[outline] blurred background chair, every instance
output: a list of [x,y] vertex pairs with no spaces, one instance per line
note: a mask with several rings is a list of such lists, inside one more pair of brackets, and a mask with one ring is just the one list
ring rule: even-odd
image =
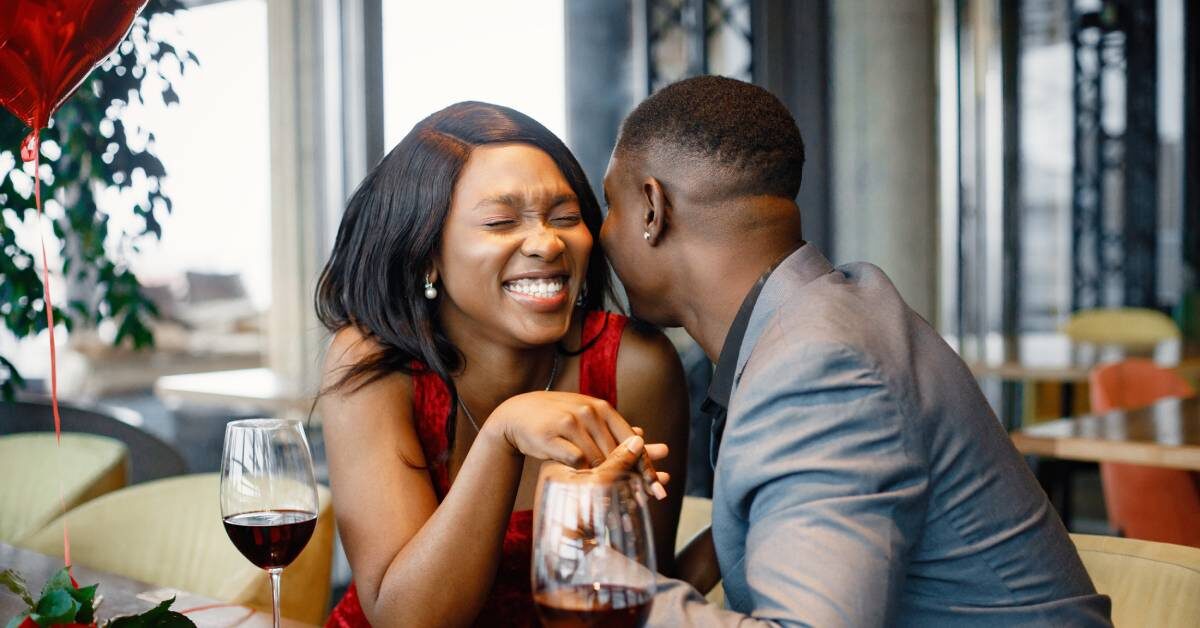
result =
[[1181,331],[1170,317],[1156,310],[1141,308],[1099,308],[1079,311],[1073,315],[1061,330],[1076,343],[1116,346],[1129,349],[1152,349],[1162,342],[1181,339]]
[[[1122,535],[1132,538],[1200,547],[1200,476],[1189,471],[1123,463],[1101,463],[1100,467],[1104,497],[1110,523]],[[1173,371],[1160,367],[1148,359],[1132,358],[1096,367],[1090,374],[1091,405],[1094,413],[1145,406],[1166,397],[1189,397],[1195,394],[1191,386]]]
[[[172,587],[230,603],[244,605],[268,612],[272,609],[267,573],[253,565],[234,547],[223,527],[219,501],[219,474],[211,473],[169,478],[123,489],[87,503],[67,513],[72,543],[72,557],[78,564],[166,587]],[[329,489],[318,487],[320,506],[316,528],[305,550],[283,573],[281,612],[286,617],[311,624],[323,622],[330,593],[330,573],[334,535],[334,521]],[[46,554],[62,556],[61,522],[55,521],[20,544],[29,549]]]
[[1098,592],[1112,597],[1112,623],[1117,626],[1153,626],[1161,628],[1190,628],[1196,626],[1200,613],[1200,549],[1147,541],[1093,535],[1071,534],[1072,539]]
[[[186,473],[186,462],[175,448],[158,438],[134,426],[141,421],[137,414],[125,409],[59,403],[63,432],[75,432],[105,436],[121,442],[128,448],[129,467],[128,482],[133,484]],[[49,401],[26,401],[0,402],[0,434],[11,434],[25,432],[54,432],[54,422]]]
[[[62,435],[61,453],[52,432],[0,435],[0,542],[15,543],[42,528],[62,513],[63,504],[68,509],[125,486],[128,478],[128,450],[120,441],[107,437],[88,434],[66,433]],[[60,477],[62,482],[60,499]]]

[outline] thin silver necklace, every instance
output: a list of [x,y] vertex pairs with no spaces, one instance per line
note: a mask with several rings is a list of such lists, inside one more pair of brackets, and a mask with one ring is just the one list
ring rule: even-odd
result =
[[[554,360],[551,373],[548,381],[543,390],[550,391],[557,375],[560,364],[560,357],[556,350],[554,356]],[[472,414],[466,405],[461,394],[458,398],[459,405],[462,409],[476,433],[479,433],[480,428]]]

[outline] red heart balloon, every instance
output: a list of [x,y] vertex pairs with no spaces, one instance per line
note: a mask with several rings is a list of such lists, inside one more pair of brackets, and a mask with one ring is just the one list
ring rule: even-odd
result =
[[128,32],[133,20],[148,0],[0,0],[0,103],[36,131],[47,126],[51,116],[79,86],[90,71],[112,51]]

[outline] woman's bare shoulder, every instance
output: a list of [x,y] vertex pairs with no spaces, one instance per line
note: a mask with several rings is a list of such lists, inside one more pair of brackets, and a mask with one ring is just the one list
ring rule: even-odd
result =
[[367,397],[379,402],[387,402],[390,407],[407,408],[413,390],[411,376],[401,372],[389,373],[365,384],[361,383],[372,379],[368,376],[346,379],[355,367],[377,357],[384,348],[375,340],[356,327],[349,326],[335,332],[325,353],[321,387],[322,397],[340,398],[344,401],[346,397]]
[[619,379],[624,375],[639,377],[657,373],[666,376],[673,368],[679,368],[682,373],[678,354],[668,337],[658,329],[630,321],[624,328],[618,354],[617,370]]
[[687,399],[685,377],[678,354],[670,340],[659,330],[640,325],[628,324],[623,332],[616,368],[619,411],[642,422],[656,422],[668,415],[674,415],[680,407],[686,415]]

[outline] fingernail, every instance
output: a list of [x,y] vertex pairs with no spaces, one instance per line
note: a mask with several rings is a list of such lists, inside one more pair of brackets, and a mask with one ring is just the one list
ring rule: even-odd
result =
[[666,498],[667,494],[664,487],[658,482],[652,483],[651,490],[652,494],[660,501]]
[[640,455],[644,447],[644,441],[640,436],[634,435],[627,439],[624,444],[629,451],[635,455]]

